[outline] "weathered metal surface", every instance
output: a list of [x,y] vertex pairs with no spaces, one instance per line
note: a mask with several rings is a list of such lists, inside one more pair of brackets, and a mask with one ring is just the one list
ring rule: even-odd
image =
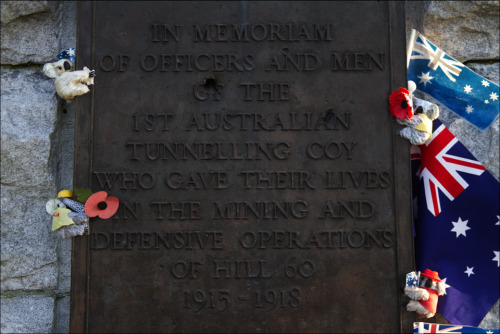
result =
[[405,84],[404,14],[401,3],[371,2],[147,2],[81,2],[79,12],[78,66],[94,67],[97,75],[91,93],[79,99],[76,131],[75,186],[103,190],[121,199],[120,209],[112,220],[93,220],[89,236],[74,241],[71,331],[115,332],[399,332],[413,321],[398,302],[405,273],[412,269],[408,144],[395,136],[386,100],[391,91]]

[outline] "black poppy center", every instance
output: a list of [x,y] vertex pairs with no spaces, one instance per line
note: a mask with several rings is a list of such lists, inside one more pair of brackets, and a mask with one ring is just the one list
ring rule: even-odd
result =
[[104,202],[99,202],[98,205],[97,205],[100,210],[105,210],[107,207],[107,203],[103,201]]
[[401,103],[401,107],[405,109],[408,107],[408,104],[406,100],[403,100]]

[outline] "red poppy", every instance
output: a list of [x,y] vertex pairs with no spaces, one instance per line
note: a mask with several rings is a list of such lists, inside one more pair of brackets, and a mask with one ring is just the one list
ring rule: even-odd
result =
[[108,219],[112,217],[117,211],[119,206],[119,202],[118,198],[110,196],[108,197],[106,191],[100,191],[90,196],[86,201],[84,210],[87,216],[92,217],[98,216],[102,219]]
[[399,88],[398,91],[393,91],[389,97],[390,107],[390,111],[393,116],[402,119],[408,118],[408,119],[412,118],[413,114],[413,108],[410,101],[410,94],[408,90],[404,88]]

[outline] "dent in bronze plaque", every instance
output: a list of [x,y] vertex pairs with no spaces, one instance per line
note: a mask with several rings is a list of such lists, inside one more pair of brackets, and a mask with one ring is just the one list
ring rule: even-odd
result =
[[99,2],[79,2],[78,64],[97,69],[93,92],[77,100],[75,186],[103,190],[120,199],[120,208],[111,221],[92,220],[89,235],[75,239],[73,251],[71,330],[94,332],[400,332],[410,330],[413,317],[402,308],[399,298],[405,274],[413,269],[408,144],[395,136],[388,107],[388,94],[406,83],[403,3],[393,2]]

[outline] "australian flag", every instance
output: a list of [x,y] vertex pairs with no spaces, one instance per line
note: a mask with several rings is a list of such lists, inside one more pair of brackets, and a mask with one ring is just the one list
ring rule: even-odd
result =
[[414,334],[435,333],[466,333],[470,334],[474,333],[481,334],[498,334],[500,330],[496,329],[485,329],[474,327],[437,324],[430,323],[416,322],[414,325]]
[[463,64],[450,57],[430,42],[421,34],[413,29],[408,49],[407,58],[408,72],[408,79],[416,83],[417,89],[430,95],[445,105],[454,112],[482,130],[486,129],[495,119],[499,113],[499,86],[470,70]]
[[418,150],[412,152],[412,165],[418,168],[413,172],[419,179],[417,218],[415,229],[416,236],[415,241],[417,270],[423,271],[427,268],[438,272],[446,287],[446,294],[439,298],[437,310],[450,322],[459,325],[477,326],[499,298],[500,244],[499,238],[500,226],[500,184],[472,155],[438,119],[433,124],[433,137],[423,145],[411,147]]

